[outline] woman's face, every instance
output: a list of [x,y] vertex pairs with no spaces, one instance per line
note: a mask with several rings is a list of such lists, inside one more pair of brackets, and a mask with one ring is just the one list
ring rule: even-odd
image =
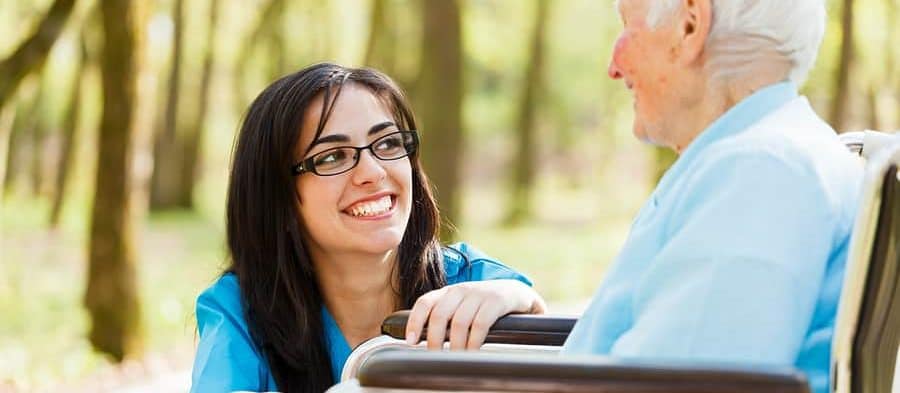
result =
[[[402,240],[411,211],[412,201],[412,170],[409,157],[385,162],[376,158],[369,149],[360,151],[358,165],[346,172],[331,176],[321,176],[308,172],[296,176],[296,185],[299,196],[299,210],[306,232],[305,239],[312,252],[326,255],[353,254],[381,254],[396,249]],[[313,140],[322,110],[323,100],[321,95],[313,101],[304,114],[299,142],[294,151],[295,163],[331,148],[349,146],[360,147],[368,145],[380,137],[399,130],[392,116],[383,103],[366,88],[354,83],[345,84],[318,140]],[[310,145],[309,153],[304,154]]]

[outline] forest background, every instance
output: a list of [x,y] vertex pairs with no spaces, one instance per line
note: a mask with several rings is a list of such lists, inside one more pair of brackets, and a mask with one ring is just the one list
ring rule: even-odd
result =
[[[630,220],[674,155],[637,142],[631,134],[631,98],[621,82],[609,80],[605,71],[620,23],[612,1],[551,0],[188,0],[121,1],[116,0],[2,0],[0,8],[0,391],[66,390],[78,391],[185,388],[196,339],[193,305],[197,294],[215,279],[227,262],[224,244],[224,193],[234,135],[248,103],[265,85],[280,76],[321,60],[381,68],[408,90],[421,125],[425,166],[434,183],[445,219],[454,225],[442,235],[445,240],[466,240],[529,275],[556,312],[579,312],[624,240]],[[894,130],[900,127],[900,27],[897,22],[900,0],[830,0],[827,33],[817,64],[803,90],[819,113],[839,131],[869,129]]]

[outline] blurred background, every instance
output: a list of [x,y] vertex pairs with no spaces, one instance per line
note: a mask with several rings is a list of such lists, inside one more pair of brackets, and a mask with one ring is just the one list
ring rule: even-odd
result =
[[[246,106],[271,80],[310,64],[327,60],[353,66],[372,65],[392,75],[408,92],[421,125],[425,166],[435,184],[443,214],[454,227],[443,234],[445,240],[465,240],[531,276],[556,313],[579,313],[627,234],[629,221],[675,156],[637,142],[631,135],[631,97],[620,83],[607,78],[606,67],[620,24],[611,1],[575,0],[159,0],[151,1],[1,0],[0,5],[0,331],[0,391],[186,391],[197,334],[193,308],[196,295],[215,279],[227,262],[224,241],[224,200],[232,142]],[[817,64],[803,90],[818,112],[838,130],[896,129],[900,120],[900,51],[899,0],[830,0],[827,34]]]

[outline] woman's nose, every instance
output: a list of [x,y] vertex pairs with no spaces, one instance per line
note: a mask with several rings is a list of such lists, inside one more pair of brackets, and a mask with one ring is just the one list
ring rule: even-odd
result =
[[383,165],[383,161],[375,157],[371,151],[367,149],[359,152],[359,161],[352,174],[354,184],[360,185],[364,184],[377,182],[383,179],[386,175],[386,171]]

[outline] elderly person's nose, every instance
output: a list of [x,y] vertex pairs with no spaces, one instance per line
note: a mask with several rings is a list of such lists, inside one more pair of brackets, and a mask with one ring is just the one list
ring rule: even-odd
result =
[[620,79],[624,76],[623,75],[621,71],[617,65],[616,65],[614,60],[609,62],[610,63],[608,67],[608,75],[610,78],[615,80]]

